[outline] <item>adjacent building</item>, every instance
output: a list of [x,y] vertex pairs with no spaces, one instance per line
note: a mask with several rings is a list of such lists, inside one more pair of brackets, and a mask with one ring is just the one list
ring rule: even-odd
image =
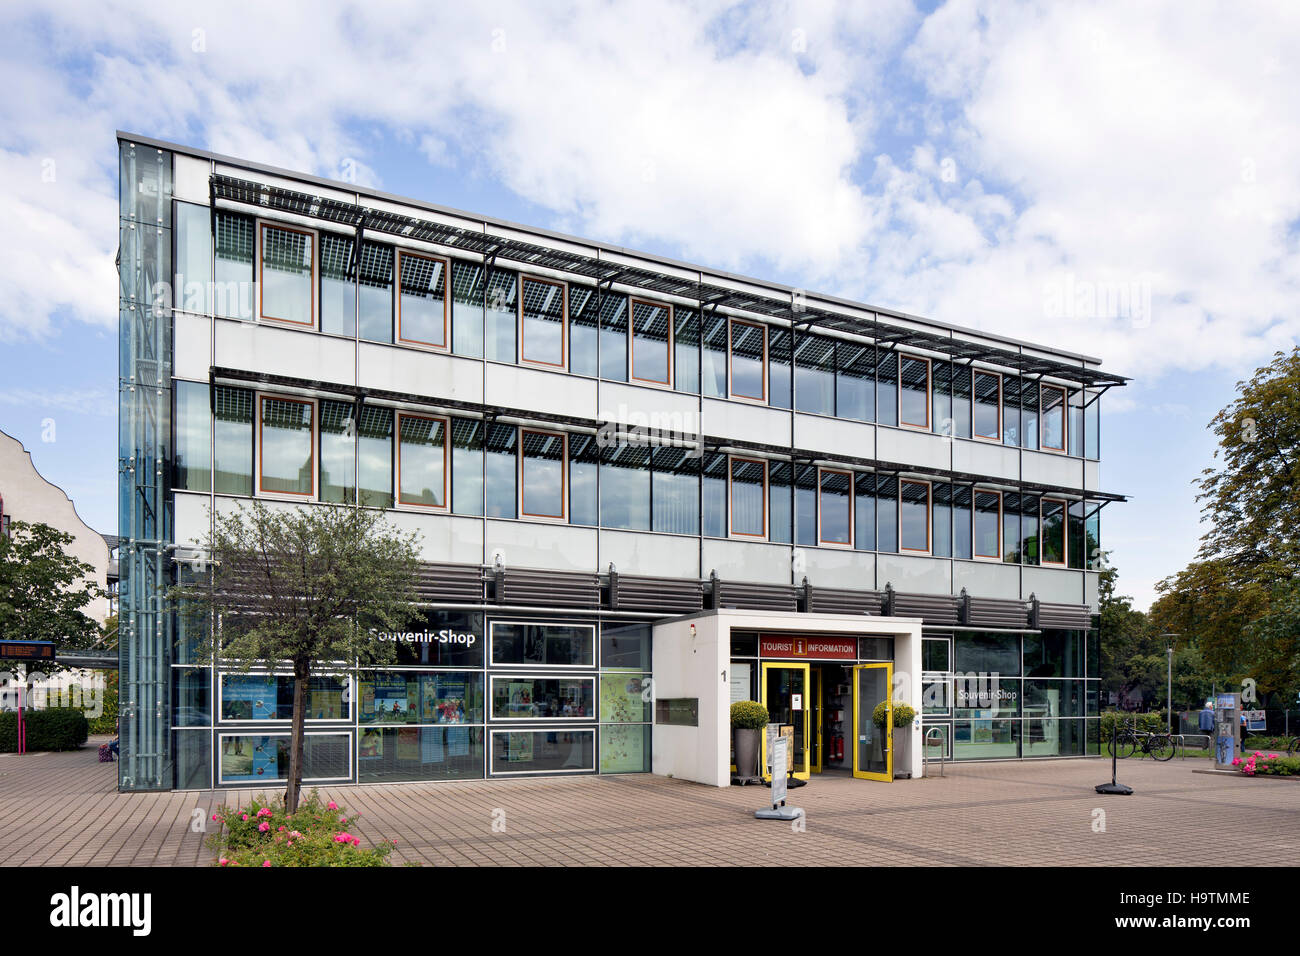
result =
[[[434,780],[532,774],[649,772],[725,786],[730,776],[728,704],[760,699],[791,733],[797,774],[840,772],[881,780],[921,773],[922,754],[969,760],[1099,753],[1096,608],[1103,508],[1123,498],[1101,488],[1100,397],[1126,379],[1103,371],[1098,359],[128,134],[121,134],[121,662],[123,790],[241,786],[284,778],[291,689],[289,673],[225,670],[195,652],[195,637],[160,597],[190,570],[213,516],[255,497],[279,507],[374,507],[422,538],[424,626],[394,640],[399,663],[376,671],[323,673],[311,689],[306,776],[312,781]],[[895,745],[879,725],[899,702],[918,711]]]

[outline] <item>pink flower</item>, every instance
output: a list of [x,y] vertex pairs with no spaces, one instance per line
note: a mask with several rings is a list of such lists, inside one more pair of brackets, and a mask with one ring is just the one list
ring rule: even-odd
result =
[[263,868],[267,868],[272,866],[270,859],[265,859],[262,865]]
[[242,815],[241,813],[241,820],[247,821],[248,819],[248,815],[247,813],[243,813]]
[[215,823],[215,821],[219,821],[219,816],[215,813],[212,815],[212,819]]
[[353,839],[351,835],[345,832],[340,832],[334,836],[334,842],[339,843],[348,843]]
[[219,862],[222,867],[228,866],[230,862],[227,858],[222,857]]
[[353,837],[351,840],[352,845],[355,846],[359,846],[359,838]]
[[347,821],[346,815],[345,817],[341,817],[339,822],[342,823],[346,823]]
[[287,828],[283,825],[281,825],[278,829],[277,833],[278,832],[282,832]]
[[259,832],[267,832],[270,830],[270,826],[267,822],[262,822],[258,828]]
[[301,839],[302,835],[299,831],[294,830],[289,833],[291,838],[296,839]]
[[328,810],[338,810],[338,805],[334,801],[330,801],[327,805]]
[[264,808],[259,810],[257,816],[259,817],[266,816],[268,817],[273,815],[273,811],[268,808]]

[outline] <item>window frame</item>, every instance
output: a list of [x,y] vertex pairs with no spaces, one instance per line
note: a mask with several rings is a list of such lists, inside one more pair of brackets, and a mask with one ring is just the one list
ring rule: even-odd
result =
[[[628,296],[628,382],[666,389],[674,389],[675,312],[673,304],[640,297]],[[664,381],[642,378],[635,375],[635,308],[638,303],[656,308],[666,308],[668,312],[668,325],[666,377]]]
[[[256,480],[254,484],[254,497],[300,501],[315,501],[319,496],[319,399],[285,395],[277,393],[254,391],[256,405],[254,435]],[[312,410],[311,439],[311,462],[312,488],[311,493],[264,490],[263,457],[263,402],[267,399],[309,406]]]
[[[898,477],[898,498],[897,508],[898,520],[898,554],[932,555],[933,549],[933,504],[932,500],[933,490],[933,483],[929,480]],[[903,484],[911,484],[924,485],[927,491],[926,500],[926,516],[925,520],[926,536],[926,548],[923,550],[905,547],[903,543],[902,523],[903,507]]]
[[[1040,566],[1067,568],[1069,551],[1068,515],[1071,502],[1067,499],[1044,495],[1039,500],[1039,543],[1038,554]],[[1046,561],[1045,532],[1044,506],[1048,500],[1062,505],[1061,530],[1062,544],[1060,561]]]
[[[1003,376],[1000,372],[982,369],[972,368],[971,393],[971,434],[973,439],[996,444],[1003,444]],[[978,432],[976,427],[978,400],[978,392],[976,378],[981,375],[995,376],[998,382],[996,408],[997,406],[997,423],[994,435],[985,435]]]
[[[318,322],[318,284],[320,280],[319,257],[319,230],[290,225],[276,220],[257,218],[255,222],[256,234],[255,250],[257,287],[257,321],[266,321],[298,328],[316,330]],[[264,314],[264,234],[268,227],[310,236],[312,241],[311,270],[309,285],[309,321],[303,322]]]
[[[854,500],[856,496],[856,475],[852,470],[817,466],[817,530],[818,546],[850,550],[854,549],[854,536],[855,529]],[[822,524],[823,505],[822,500],[822,477],[824,473],[838,474],[848,476],[849,486],[847,498],[848,508],[847,522],[848,542],[829,541],[822,536]]]
[[[1004,512],[1004,493],[997,489],[972,487],[971,512],[972,525],[971,548],[972,560],[990,563],[1004,563]],[[985,555],[978,552],[978,536],[975,531],[977,525],[979,512],[978,499],[979,495],[996,495],[998,499],[997,517],[996,522],[998,539],[996,549],[996,555]]]
[[[521,520],[533,520],[560,524],[568,522],[569,514],[569,447],[567,432],[521,425],[518,429],[516,440],[517,456],[517,495],[516,512]],[[525,433],[532,433],[562,438],[561,477],[561,515],[554,515],[527,513],[524,509],[524,466],[525,460],[524,437]]]
[[[755,457],[729,454],[727,466],[727,522],[728,538],[736,537],[745,540],[764,541],[768,539],[770,518],[768,497],[769,491],[769,462],[765,459]],[[734,508],[732,488],[733,482],[733,464],[738,461],[761,464],[763,471],[762,493],[763,529],[761,534],[739,531],[734,530],[736,509]]]
[[[450,466],[451,420],[450,416],[408,412],[395,408],[394,435],[396,466],[394,478],[394,509],[416,509],[427,512],[446,513],[450,512]],[[401,426],[403,418],[443,421],[444,427],[443,456],[443,505],[434,505],[404,501],[402,497],[402,439]]]
[[[1068,454],[1068,410],[1069,390],[1064,386],[1039,382],[1039,450],[1055,454]],[[1046,389],[1058,392],[1061,396],[1060,412],[1061,418],[1061,446],[1051,446],[1046,444],[1047,424],[1047,417],[1048,409],[1043,400],[1043,393]]]
[[[394,282],[396,297],[396,339],[398,343],[438,352],[450,352],[451,319],[451,277],[452,263],[449,257],[412,251],[399,247],[395,247]],[[407,257],[444,263],[443,323],[443,344],[441,345],[417,339],[406,338],[403,334],[402,319],[402,260]]]
[[[767,406],[769,393],[768,380],[768,331],[766,323],[727,315],[728,329],[727,352],[727,391],[729,399]],[[737,323],[757,328],[761,331],[763,344],[761,364],[762,396],[758,397],[735,392],[734,359],[734,327]]]
[[[569,328],[568,305],[568,283],[564,280],[545,278],[520,272],[516,275],[518,304],[517,309],[517,352],[520,365],[527,365],[547,369],[568,370],[568,344]],[[562,315],[560,341],[561,345],[561,361],[558,363],[526,358],[527,346],[525,335],[526,322],[524,310],[526,298],[526,286],[528,282],[556,286],[561,289],[562,299]]]
[[[932,431],[933,363],[929,357],[913,355],[906,353],[897,353],[899,361],[899,367],[897,373],[897,391],[898,427],[928,432]],[[926,420],[924,424],[903,421],[903,376],[902,363],[906,361],[920,361],[925,362],[927,367],[925,388]],[[1001,383],[999,383],[999,419],[1001,419]]]

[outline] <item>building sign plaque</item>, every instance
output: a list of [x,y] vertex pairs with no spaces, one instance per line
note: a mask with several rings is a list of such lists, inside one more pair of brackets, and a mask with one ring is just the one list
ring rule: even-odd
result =
[[833,637],[790,635],[765,635],[760,637],[759,652],[761,657],[811,659],[856,660],[858,656],[858,643],[856,637]]

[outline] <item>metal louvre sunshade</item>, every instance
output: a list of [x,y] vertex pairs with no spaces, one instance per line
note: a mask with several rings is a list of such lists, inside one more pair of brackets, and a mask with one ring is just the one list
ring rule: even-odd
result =
[[765,296],[688,280],[642,268],[605,262],[593,257],[459,227],[223,175],[212,176],[211,197],[361,227],[368,231],[404,236],[491,258],[498,256],[524,264],[582,276],[598,282],[615,282],[649,292],[695,299],[706,305],[731,308],[808,327],[814,326],[869,337],[881,344],[898,344],[941,353],[961,362],[982,361],[1014,369],[1023,375],[1060,377],[1091,388],[1124,385],[1129,379],[1072,363],[1026,355],[1014,350],[965,341],[943,334],[898,326],[872,318],[795,305],[794,296]]

